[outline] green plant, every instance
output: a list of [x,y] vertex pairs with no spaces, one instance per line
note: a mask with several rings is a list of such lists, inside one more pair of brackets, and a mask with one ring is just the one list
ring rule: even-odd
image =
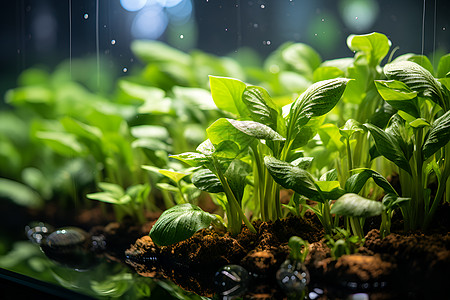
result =
[[[407,57],[400,57],[384,67],[384,72],[389,80],[376,81],[377,89],[385,101],[398,110],[385,129],[379,127],[369,123],[364,125],[372,135],[378,153],[398,165],[403,196],[412,198],[409,204],[401,208],[405,222],[405,229],[427,228],[444,196],[450,172],[449,154],[450,126],[450,97],[447,78],[436,79],[426,68],[412,61]],[[439,71],[440,76],[447,74],[449,55],[441,59]],[[431,191],[427,186],[434,175],[437,182],[437,192],[432,200]]]
[[364,239],[356,235],[352,235],[349,231],[342,228],[336,228],[331,235],[325,235],[326,243],[330,249],[332,258],[337,259],[343,255],[348,255],[357,253],[360,245],[364,244]]

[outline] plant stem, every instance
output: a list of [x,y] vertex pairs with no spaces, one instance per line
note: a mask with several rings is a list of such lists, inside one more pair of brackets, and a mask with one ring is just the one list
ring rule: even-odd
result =
[[363,230],[362,230],[360,222],[358,218],[356,217],[349,217],[351,226],[354,234],[361,238],[361,239],[364,238]]
[[423,129],[418,127],[415,131],[415,148],[414,155],[416,166],[416,170],[415,179],[417,179],[412,182],[415,184],[415,194],[416,200],[414,204],[413,223],[413,229],[417,229],[418,225],[422,225],[424,218],[425,209],[424,200],[423,174],[422,148],[423,134]]
[[348,165],[348,174],[349,178],[351,175],[351,171],[353,168],[352,160],[352,156],[350,144],[350,140],[348,137],[346,140],[346,144]]

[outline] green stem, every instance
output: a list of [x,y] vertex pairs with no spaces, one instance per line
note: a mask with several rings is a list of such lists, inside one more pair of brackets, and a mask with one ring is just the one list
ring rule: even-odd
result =
[[415,149],[414,153],[416,166],[416,178],[413,182],[415,186],[416,195],[416,202],[414,208],[415,210],[413,218],[414,218],[414,224],[412,229],[416,229],[424,220],[424,211],[425,207],[424,200],[423,174],[422,148],[423,134],[423,128],[417,128],[415,133]]
[[183,203],[188,203],[188,201],[185,196],[183,192],[182,193],[182,188],[180,182],[181,181],[177,182],[177,186],[180,194],[181,196],[182,201],[183,199]]
[[348,137],[346,140],[347,143],[346,144],[348,165],[348,170],[349,178],[351,175],[351,171],[353,168],[352,159],[352,155],[350,145],[350,140]]
[[363,230],[362,230],[360,222],[358,218],[356,217],[349,217],[351,226],[354,234],[361,238],[361,239],[364,238]]

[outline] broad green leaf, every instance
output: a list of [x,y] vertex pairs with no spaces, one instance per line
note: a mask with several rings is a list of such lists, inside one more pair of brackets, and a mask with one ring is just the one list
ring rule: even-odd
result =
[[191,59],[189,55],[172,47],[171,47],[164,43],[159,41],[149,40],[136,40],[132,42],[131,47],[132,52],[138,57],[145,62],[150,63],[172,62],[173,63],[182,65],[187,66],[190,64]]
[[311,118],[323,115],[329,112],[337,103],[341,97],[349,80],[344,78],[338,78],[336,79],[327,80],[315,83],[304,92],[299,97],[293,104],[289,115],[289,129],[295,131],[289,133],[295,135]]
[[286,188],[294,190],[294,191],[311,199],[319,200],[319,193],[314,183],[314,180],[310,174],[306,171],[289,163],[279,160],[271,156],[265,156],[264,161],[265,165],[273,178],[277,183]]
[[409,121],[409,125],[414,128],[421,128],[426,127],[431,125],[424,119],[422,118],[418,118],[414,120],[410,122]]
[[208,169],[202,169],[195,172],[192,177],[192,183],[199,189],[203,191],[205,191],[209,193],[215,193],[224,192],[223,187],[219,179],[213,172]]
[[359,169],[354,169],[353,172],[359,172],[354,174],[348,178],[345,184],[345,191],[348,193],[355,193],[355,194],[359,193],[369,178],[372,178],[376,184],[382,188],[386,193],[397,194],[395,190],[391,185],[382,175],[375,171],[370,169],[361,168]]
[[312,75],[314,70],[319,66],[321,62],[321,58],[319,54],[311,47],[305,44],[301,43],[295,43],[282,50],[281,55],[283,61],[292,66],[294,70],[312,79]]
[[338,181],[338,173],[336,169],[332,169],[323,174],[322,175],[320,178],[320,181]]
[[169,139],[169,133],[166,127],[155,125],[140,125],[138,126],[134,126],[130,128],[131,132],[131,135],[136,138],[147,138],[158,139],[162,141]]
[[215,104],[220,109],[231,113],[237,116],[244,116],[248,115],[247,109],[241,98],[244,91],[246,87],[245,83],[239,80],[230,78],[223,77],[209,76],[210,82],[211,94]]
[[273,101],[267,91],[261,87],[255,86],[249,86],[245,88],[242,96],[242,100],[247,107],[250,113],[252,120],[263,124],[271,128],[276,131],[278,127],[282,127],[284,125],[284,121],[281,115],[281,111]]
[[49,104],[54,101],[54,96],[51,90],[47,88],[40,86],[27,86],[25,87],[21,87],[7,91],[5,98],[5,102],[15,105],[21,105],[27,103],[40,103]]
[[439,118],[435,120],[426,136],[422,147],[422,151],[424,159],[425,160],[429,158],[441,148],[445,146],[449,142],[450,138],[450,111],[448,111]]
[[344,77],[345,75],[344,71],[336,67],[330,66],[322,66],[314,70],[313,79],[314,82],[318,82],[320,81],[327,80],[340,77]]
[[300,168],[306,170],[311,165],[314,158],[315,157],[300,157],[294,160],[295,161],[290,162],[292,165]]
[[407,85],[412,91],[418,91],[419,96],[428,97],[443,108],[446,109],[446,104],[444,101],[440,84],[429,71],[414,62],[406,61],[399,61],[401,62],[387,64],[384,68],[384,72],[388,79],[400,81]]
[[167,191],[175,193],[179,193],[179,188],[173,185],[172,184],[159,182],[160,183],[156,183],[156,185],[160,190]]
[[40,131],[36,133],[36,137],[41,140],[50,147],[56,152],[61,155],[71,157],[80,155],[84,154],[85,150],[82,144],[78,142],[75,135],[69,133],[63,132],[48,132]]
[[412,91],[407,85],[402,82],[394,80],[386,81],[376,80],[375,85],[381,97],[393,107],[398,110],[403,111],[415,117],[416,118],[420,118],[420,113],[417,100],[417,96],[418,92]]
[[69,117],[65,117],[59,121],[61,122],[61,123],[67,132],[74,134],[79,137],[82,137],[90,140],[97,141],[102,138],[102,133],[100,129],[94,126],[91,126]]
[[318,188],[327,200],[335,200],[337,199],[344,194],[346,192],[342,189],[340,187],[339,181],[316,181],[315,183]]
[[189,104],[199,109],[204,110],[217,110],[217,107],[214,102],[209,91],[201,88],[185,87],[176,86],[172,88],[176,99],[180,99]]
[[361,217],[365,218],[379,215],[383,212],[384,208],[382,203],[372,200],[370,200],[353,193],[347,193],[336,200],[336,201],[331,208],[331,213],[334,214],[353,217]]
[[217,152],[219,149],[218,145],[225,141],[233,141],[238,145],[240,149],[239,151],[244,151],[255,139],[274,140],[281,141],[285,139],[269,127],[257,122],[251,121],[238,121],[231,119],[220,118],[207,128],[207,135],[212,144],[216,146]]
[[357,132],[364,132],[364,128],[360,123],[353,119],[348,119],[350,120],[347,120],[343,127],[339,129],[340,134],[345,138],[348,139],[350,139],[353,134]]
[[328,123],[323,125],[318,129],[318,133],[323,144],[327,149],[328,150],[333,152],[335,151],[339,151],[344,145],[342,141],[340,140],[341,134],[340,136],[339,128],[334,124]]
[[391,44],[390,40],[383,34],[374,32],[374,33],[362,35],[350,35],[347,40],[347,44],[350,49],[354,51],[363,52],[366,57],[368,63],[373,67],[378,66],[389,51]]
[[399,167],[411,174],[411,169],[409,163],[404,154],[396,138],[391,134],[371,124],[367,123],[363,125],[369,130],[371,134],[374,139],[376,147],[379,153],[389,160],[395,163]]
[[208,162],[208,161],[207,157],[203,154],[194,152],[186,152],[181,154],[175,155],[171,155],[170,157],[174,158],[183,162],[193,167],[197,167],[202,166]]
[[178,184],[180,181],[182,179],[189,174],[186,173],[178,172],[170,170],[160,169],[159,172],[160,173],[174,181],[174,182]]
[[27,186],[23,184],[16,181],[11,180],[4,178],[0,178],[0,198],[5,198],[9,199],[18,205],[31,208],[38,208],[43,207],[44,203],[40,196],[33,190]]
[[129,81],[125,80],[120,80],[118,84],[121,89],[129,96],[143,101],[152,100],[156,99],[161,101],[165,96],[165,91],[156,87],[146,86]]
[[236,159],[231,162],[226,171],[224,175],[234,195],[240,204],[244,194],[244,190],[247,183],[246,177],[250,174],[251,170],[251,166],[238,159]]
[[441,57],[438,65],[437,76],[437,78],[441,78],[448,77],[448,73],[450,72],[450,53]]
[[189,203],[177,205],[164,211],[150,231],[150,236],[155,244],[162,246],[167,246],[187,239],[199,230],[209,226],[215,217],[199,208],[199,207]]
[[413,62],[421,66],[427,70],[432,74],[434,73],[433,66],[428,58],[424,55],[420,55],[409,53],[408,53],[395,58],[392,62],[392,63],[396,63],[402,61],[408,61]]
[[210,140],[208,139],[207,139],[199,145],[196,149],[199,152],[207,156],[209,156],[213,154],[216,150],[214,146]]

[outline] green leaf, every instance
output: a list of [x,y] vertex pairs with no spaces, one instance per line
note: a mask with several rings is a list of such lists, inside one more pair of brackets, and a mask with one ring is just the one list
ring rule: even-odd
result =
[[314,158],[315,157],[300,157],[294,160],[295,161],[290,162],[292,165],[300,168],[305,170],[310,167]]
[[314,70],[320,65],[321,61],[321,57],[313,48],[308,45],[301,43],[295,43],[285,48],[281,53],[282,60],[291,66],[292,66],[295,71],[312,79],[312,75]]
[[[252,121],[238,121],[231,119],[220,118],[207,128],[207,135],[209,139],[219,152],[219,145],[226,141],[232,141],[239,146],[238,152],[246,150],[251,143],[256,139],[273,140],[281,141],[285,139],[272,129],[269,127],[260,123]],[[225,150],[223,147],[221,150]]]
[[450,71],[450,53],[441,57],[438,66],[437,77],[440,78],[442,78],[447,77],[447,76]]
[[318,82],[312,85],[303,93],[299,97],[292,105],[289,115],[289,127],[291,131],[290,134],[294,137],[300,130],[311,118],[323,115],[329,112],[337,103],[341,97],[349,80],[344,78],[339,78]]
[[374,33],[362,35],[350,35],[347,40],[347,44],[350,49],[354,51],[362,52],[366,57],[368,63],[373,67],[378,66],[389,51],[391,44],[390,40],[383,34],[374,32]]
[[21,87],[7,91],[5,98],[6,103],[17,105],[22,105],[26,103],[38,103],[49,104],[54,101],[54,96],[51,90],[47,88],[40,86],[27,86],[25,87]]
[[345,75],[344,71],[336,67],[330,66],[321,66],[314,71],[313,77],[313,81],[316,82],[345,76]]
[[186,204],[177,205],[164,211],[150,231],[150,236],[155,244],[162,246],[167,246],[187,239],[199,230],[208,227],[214,218],[214,216],[204,211],[199,207],[189,203],[184,203]]
[[393,107],[398,110],[403,111],[415,117],[416,118],[420,118],[420,113],[417,100],[417,96],[418,92],[412,91],[407,85],[402,82],[394,80],[386,81],[376,80],[375,85],[381,97]]
[[379,215],[383,212],[384,208],[382,203],[372,200],[370,200],[353,193],[347,193],[336,200],[336,201],[331,208],[331,213],[334,214],[352,217],[361,217],[365,218]]
[[240,204],[243,197],[245,187],[247,183],[246,177],[250,174],[251,170],[251,166],[240,160],[236,159],[231,162],[226,171],[224,175],[236,199]]
[[412,91],[417,91],[419,96],[428,97],[444,109],[446,109],[446,104],[444,101],[440,84],[433,76],[430,72],[421,66],[413,62],[407,61],[399,61],[401,62],[387,64],[384,68],[384,72],[388,79],[400,81],[407,85]]
[[364,132],[364,128],[360,123],[353,119],[350,119],[346,121],[345,125],[341,128],[339,130],[340,133],[344,138],[349,139],[350,139],[353,134],[357,132]]
[[193,152],[185,152],[185,153],[174,155],[169,156],[169,157],[174,158],[183,162],[193,167],[197,167],[202,166],[207,163],[208,163],[208,159],[207,158],[204,154]]
[[59,154],[67,157],[71,157],[80,155],[84,155],[85,150],[82,144],[78,142],[75,135],[70,133],[62,132],[50,132],[38,131],[36,133],[36,137],[41,140]]
[[42,207],[44,203],[40,196],[33,190],[27,186],[23,184],[16,181],[11,180],[4,178],[0,178],[0,198],[6,198],[12,200],[15,204],[26,207],[33,208],[38,208]]
[[432,74],[434,73],[433,66],[428,58],[424,55],[420,55],[409,53],[408,53],[395,58],[392,62],[392,63],[396,63],[402,61],[408,61],[416,63],[421,66],[427,70]]
[[370,169],[363,168],[362,168],[352,170],[359,173],[353,175],[346,180],[345,187],[345,191],[348,193],[355,193],[355,194],[359,193],[369,178],[372,178],[376,184],[382,188],[386,193],[390,193],[396,195],[397,193],[391,185],[382,175],[375,171]]
[[159,172],[160,173],[174,181],[174,182],[178,184],[184,177],[188,175],[187,173],[178,172],[170,170],[160,169]]
[[99,188],[105,192],[109,193],[116,196],[118,198],[124,195],[125,193],[124,189],[120,186],[121,185],[105,182],[99,182],[98,184]]
[[331,200],[335,200],[337,199],[344,194],[346,192],[342,189],[340,187],[339,181],[316,181],[315,183],[318,188],[324,196],[327,199]]
[[162,126],[154,125],[140,125],[138,126],[134,126],[130,128],[131,132],[131,135],[136,138],[147,138],[158,139],[164,141],[168,139],[169,139],[169,133],[166,127]]
[[398,195],[389,193],[383,197],[382,202],[386,210],[398,208],[407,204],[407,202],[411,201],[411,198],[409,198],[399,197]]
[[281,115],[281,111],[273,101],[269,95],[266,90],[261,87],[255,86],[249,86],[245,88],[242,96],[242,100],[247,107],[250,113],[252,120],[263,124],[268,126],[277,132],[277,127],[281,127],[284,125],[284,121]]
[[195,172],[192,177],[192,182],[198,189],[211,193],[215,193],[224,192],[223,186],[222,185],[219,179],[213,172],[208,169],[202,169]]
[[396,138],[391,134],[371,124],[367,123],[363,125],[369,130],[371,134],[374,139],[376,147],[379,153],[389,160],[395,163],[399,167],[406,171],[411,175],[412,173],[409,163],[405,156]]
[[319,198],[319,193],[312,177],[308,172],[289,163],[279,160],[274,157],[270,156],[265,156],[264,161],[265,165],[273,178],[276,182],[285,188],[294,190],[294,191],[311,199]]
[[138,57],[145,62],[149,63],[153,63],[170,62],[181,65],[186,66],[190,64],[191,59],[189,55],[172,47],[171,47],[164,43],[159,41],[149,40],[136,40],[132,42],[131,47],[132,52]]
[[246,87],[245,83],[236,79],[229,78],[223,77],[209,76],[211,92],[214,102],[219,109],[229,112],[237,116],[244,116],[248,115],[247,109],[241,98],[244,91]]
[[422,147],[422,151],[424,160],[428,159],[430,157],[449,142],[450,138],[450,111],[448,111],[439,118],[435,120],[426,136]]
[[155,99],[162,100],[165,96],[165,91],[161,89],[154,87],[141,85],[130,81],[124,80],[120,80],[118,84],[121,89],[129,96],[135,99],[143,100],[144,102],[148,100]]

